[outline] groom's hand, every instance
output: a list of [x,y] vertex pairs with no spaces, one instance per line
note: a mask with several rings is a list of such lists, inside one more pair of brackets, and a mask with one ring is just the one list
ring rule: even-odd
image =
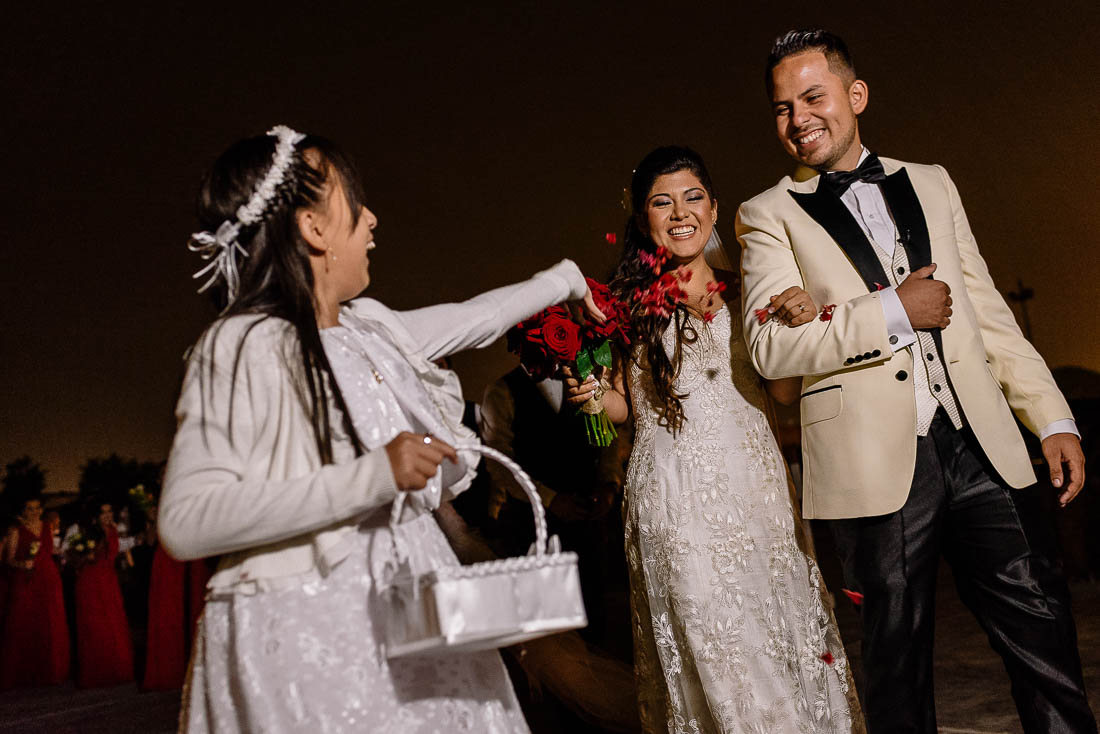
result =
[[937,266],[933,263],[910,273],[908,277],[897,287],[896,292],[906,312],[913,330],[922,329],[943,328],[949,325],[952,312],[951,308],[950,287],[944,282],[930,279]]
[[[1059,497],[1060,506],[1065,507],[1079,493],[1084,483],[1084,467],[1085,459],[1078,437],[1071,433],[1055,433],[1042,440],[1042,450],[1049,467],[1051,482],[1055,488],[1062,488],[1065,484],[1065,490]],[[1063,478],[1063,464],[1068,468],[1068,483]]]

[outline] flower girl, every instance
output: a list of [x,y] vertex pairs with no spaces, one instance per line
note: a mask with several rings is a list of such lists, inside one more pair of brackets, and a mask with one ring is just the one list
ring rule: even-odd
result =
[[359,295],[370,283],[369,260],[378,219],[364,204],[362,185],[347,157],[330,141],[281,127],[232,145],[215,163],[201,186],[198,208],[203,231],[193,235],[190,246],[208,262],[198,274],[226,307],[191,351],[177,411],[179,423],[168,466],[158,526],[164,546],[178,559],[223,555],[211,582],[185,691],[182,732],[528,731],[498,653],[485,652],[388,661],[381,647],[375,594],[383,565],[392,552],[387,519],[396,493],[429,488],[418,515],[407,524],[425,563],[438,566],[457,562],[427,506],[467,488],[478,461],[451,446],[475,439],[461,424],[463,404],[457,376],[434,365],[433,360],[493,342],[512,324],[556,302],[583,299],[597,318],[581,272],[567,260],[524,281],[462,302],[399,313]]

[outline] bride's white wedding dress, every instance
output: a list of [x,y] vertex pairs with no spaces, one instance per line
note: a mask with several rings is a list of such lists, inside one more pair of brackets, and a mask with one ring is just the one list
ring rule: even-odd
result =
[[[641,717],[646,732],[848,732],[863,726],[832,613],[822,601],[823,586],[817,565],[798,547],[784,461],[766,417],[764,389],[749,360],[739,323],[724,307],[709,324],[691,319],[698,341],[684,347],[683,365],[674,387],[682,395],[686,421],[676,437],[657,422],[650,376],[635,366],[630,371],[630,387],[637,432],[626,481],[625,524]],[[672,354],[673,328],[665,334],[665,347]]]

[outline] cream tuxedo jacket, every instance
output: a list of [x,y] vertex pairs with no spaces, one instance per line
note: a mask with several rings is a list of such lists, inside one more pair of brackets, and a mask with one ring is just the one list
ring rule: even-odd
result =
[[[890,284],[868,238],[839,198],[819,186],[820,176],[807,168],[741,205],[736,226],[742,249],[744,333],[754,366],[766,379],[803,376],[801,408],[805,517],[840,518],[883,515],[899,509],[907,498],[914,474],[916,442],[913,361],[909,349],[892,352],[877,287]],[[950,285],[953,314],[949,327],[932,331],[959,405],[993,466],[1012,487],[1026,487],[1036,479],[1012,412],[1033,432],[1057,420],[1073,417],[1042,358],[1022,334],[1008,306],[995,287],[977,247],[956,188],[943,168],[881,158],[888,179],[881,185],[914,271],[932,262],[938,265],[934,278]],[[831,319],[792,329],[771,321],[760,325],[754,311],[768,306],[769,297],[793,285],[804,287],[818,305],[836,304]]]

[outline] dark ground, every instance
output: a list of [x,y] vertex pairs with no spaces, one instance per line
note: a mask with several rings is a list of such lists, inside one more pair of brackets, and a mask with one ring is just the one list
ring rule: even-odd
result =
[[[935,673],[938,717],[942,733],[979,732],[983,734],[1021,732],[1010,695],[1008,679],[998,657],[989,649],[984,633],[959,601],[948,569],[941,570],[937,604],[936,663]],[[0,731],[24,734],[165,734],[174,731],[178,713],[179,692],[140,693],[134,685],[98,690],[77,690],[71,683],[60,687],[6,692],[0,695]],[[1097,582],[1078,582],[1071,586],[1086,679],[1094,712],[1100,711],[1100,589]],[[837,606],[837,616],[854,669],[859,672],[859,625],[854,608],[840,593],[839,573],[827,535],[817,532],[822,569],[830,588],[840,595]]]

